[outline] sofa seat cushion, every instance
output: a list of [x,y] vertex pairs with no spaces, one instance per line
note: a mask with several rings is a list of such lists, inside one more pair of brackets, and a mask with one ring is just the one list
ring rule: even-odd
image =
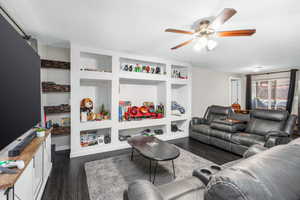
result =
[[210,131],[211,129],[209,125],[201,124],[200,125],[196,125],[192,126],[192,130],[196,132],[201,133],[208,136],[210,135]]
[[231,139],[232,133],[218,130],[216,129],[211,129],[210,134],[210,136],[221,139],[227,141],[229,141],[230,143]]
[[231,142],[237,144],[249,147],[255,144],[257,144],[264,145],[265,141],[263,136],[253,134],[245,133],[235,133],[237,134],[233,134],[231,138]]

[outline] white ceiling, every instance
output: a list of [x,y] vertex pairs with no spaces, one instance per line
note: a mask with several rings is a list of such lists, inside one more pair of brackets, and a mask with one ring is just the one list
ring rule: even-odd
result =
[[[175,59],[192,63],[194,66],[229,72],[251,72],[257,66],[262,66],[266,69],[270,69],[300,66],[300,1],[293,0],[184,0],[76,0],[0,0],[1,5],[7,10],[26,31],[48,44],[66,44],[71,41],[89,46],[159,57]],[[218,14],[225,7],[237,9],[238,13],[220,29],[224,30],[229,29],[257,28],[257,33],[252,37],[218,38],[219,45],[213,52],[197,52],[193,50],[193,44],[171,52],[170,48],[188,39],[189,36],[163,32],[167,28],[174,28],[187,29],[198,19]]]

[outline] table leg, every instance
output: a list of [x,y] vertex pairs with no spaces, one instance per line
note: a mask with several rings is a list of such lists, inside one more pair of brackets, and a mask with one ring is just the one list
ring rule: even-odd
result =
[[151,159],[148,161],[150,162],[149,165],[149,180],[151,183],[151,170],[152,172],[151,168],[152,162],[151,164]]
[[5,193],[6,195],[6,199],[9,200],[10,200],[10,192],[12,189],[12,200],[16,199],[13,197],[15,197],[14,193],[15,191],[14,190],[14,186],[13,186],[9,188],[5,191],[4,195]]
[[134,148],[132,146],[131,157],[131,162],[133,159]]
[[174,160],[172,160],[172,164],[173,170],[174,180],[176,177],[175,171]]
[[153,183],[154,185],[156,174],[156,173],[158,165],[158,161],[156,161],[156,163],[154,171],[154,176],[152,184]]

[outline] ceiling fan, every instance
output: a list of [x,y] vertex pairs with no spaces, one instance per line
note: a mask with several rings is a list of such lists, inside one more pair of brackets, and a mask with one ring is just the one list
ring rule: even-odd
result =
[[184,34],[188,34],[192,36],[192,39],[191,39],[180,44],[170,49],[174,50],[184,46],[190,44],[192,41],[197,40],[197,42],[194,47],[195,50],[200,50],[204,48],[208,50],[212,50],[217,46],[217,42],[212,39],[215,37],[228,37],[245,36],[249,36],[253,35],[256,31],[256,29],[235,30],[223,31],[217,31],[216,29],[227,21],[234,15],[238,12],[235,9],[231,8],[225,8],[215,19],[211,21],[209,20],[203,20],[198,23],[194,28],[194,31],[188,31],[184,30],[172,29],[170,28],[165,30],[165,32],[168,32]]

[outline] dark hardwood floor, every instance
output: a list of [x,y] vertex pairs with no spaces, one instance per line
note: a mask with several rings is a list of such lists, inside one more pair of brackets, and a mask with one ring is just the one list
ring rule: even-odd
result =
[[[130,149],[126,149],[117,151],[92,155],[77,158],[69,159],[69,151],[62,151],[53,153],[53,167],[52,172],[49,178],[43,195],[42,200],[89,200],[88,187],[87,189],[86,177],[84,169],[84,163],[90,161],[102,159],[110,157],[127,153],[130,153]],[[222,150],[199,142],[193,139],[187,138],[181,139],[170,141],[170,142],[199,156],[209,160],[216,163],[220,165],[240,158],[240,157],[231,153]]]

